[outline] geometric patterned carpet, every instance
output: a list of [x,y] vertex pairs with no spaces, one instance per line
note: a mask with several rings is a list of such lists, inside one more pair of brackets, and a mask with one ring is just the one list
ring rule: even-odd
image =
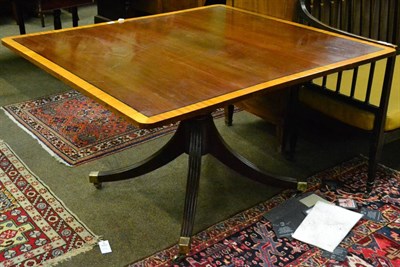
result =
[[[350,198],[356,201],[359,209],[366,208],[380,211],[383,217],[378,221],[362,218],[352,229],[339,245],[347,251],[347,256],[340,260],[333,258],[328,258],[324,252],[317,247],[289,238],[277,238],[269,221],[264,218],[264,214],[292,196],[294,191],[288,190],[250,209],[240,213],[205,230],[195,235],[192,239],[191,253],[180,263],[174,263],[172,259],[178,254],[178,246],[176,245],[156,253],[140,261],[130,264],[129,267],[150,266],[258,266],[284,267],[307,266],[333,267],[340,266],[369,267],[382,266],[400,267],[400,193],[399,188],[400,172],[380,165],[378,169],[376,182],[372,194],[366,198],[362,193],[367,175],[367,162],[365,158],[359,157],[335,167],[312,176],[308,180],[312,185],[312,191],[330,201],[335,203],[338,198]],[[340,187],[325,186],[326,181],[337,181]]]
[[73,256],[92,249],[100,239],[92,233],[51,191],[39,178],[34,175],[5,143],[0,140],[0,266],[49,266],[54,265]]
[[[171,124],[152,129],[139,129],[135,127],[128,121],[124,118],[113,113],[97,102],[83,95],[76,91],[72,90],[61,94],[57,94],[6,106],[2,108],[9,117],[34,138],[52,155],[62,162],[68,165],[78,165],[131,147],[170,133],[177,129],[177,124]],[[213,113],[214,117],[220,117],[224,114],[221,109]]]

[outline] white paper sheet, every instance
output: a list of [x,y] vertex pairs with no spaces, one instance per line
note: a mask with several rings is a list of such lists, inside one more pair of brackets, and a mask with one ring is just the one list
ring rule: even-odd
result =
[[292,237],[303,242],[310,244],[331,252],[338,246],[343,239],[358,221],[362,218],[363,214],[348,210],[338,206],[318,201],[296,230]]

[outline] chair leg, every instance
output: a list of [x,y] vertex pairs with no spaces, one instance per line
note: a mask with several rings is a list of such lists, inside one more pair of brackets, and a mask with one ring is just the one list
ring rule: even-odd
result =
[[24,34],[26,33],[24,21],[22,8],[21,7],[21,3],[20,5],[19,0],[15,0],[13,1],[12,2],[13,12],[14,12],[17,23],[19,27],[20,34]]
[[298,131],[298,124],[299,120],[298,116],[298,108],[299,104],[298,97],[300,86],[290,88],[289,98],[287,102],[288,104],[284,118],[284,122],[282,124],[282,142],[282,147],[281,151],[287,155],[288,159],[293,160],[297,143]]
[[225,120],[225,124],[228,126],[232,126],[233,118],[234,109],[234,105],[231,104],[229,105],[224,108]]
[[366,185],[366,189],[365,193],[370,194],[373,188],[376,176],[376,172],[378,165],[378,163],[381,157],[381,153],[383,149],[384,141],[384,132],[380,130],[379,131],[381,122],[379,122],[380,121],[376,119],[375,128],[372,134],[369,150],[368,171],[368,175]]
[[42,2],[43,1],[39,0],[37,2],[37,13],[41,20],[41,26],[44,27],[45,27],[45,15],[42,9]]
[[53,11],[54,21],[54,28],[55,30],[62,29],[61,18],[61,11],[60,9],[56,9]]
[[[387,110],[389,102],[390,90],[383,90],[381,95],[380,106],[379,112],[375,116],[374,126],[371,139],[369,154],[369,163],[368,176],[366,188],[366,193],[368,194],[372,191],[375,180],[377,166],[380,159],[383,148],[384,142],[384,130],[386,119]],[[395,56],[388,58],[386,65],[386,70],[384,80],[383,88],[391,88],[394,69],[396,58]]]
[[379,116],[376,116],[374,125],[374,129],[372,133],[369,149],[368,171],[368,175],[366,185],[366,189],[365,193],[370,194],[373,188],[376,176],[376,172],[379,160],[380,160],[383,148],[384,142],[384,138],[383,121],[387,121],[383,118],[379,118]]
[[73,23],[73,27],[77,27],[78,25],[79,18],[78,15],[78,11],[77,7],[72,7],[71,10]]
[[39,14],[41,21],[41,26],[44,27],[45,27],[45,16],[43,12],[40,12]]

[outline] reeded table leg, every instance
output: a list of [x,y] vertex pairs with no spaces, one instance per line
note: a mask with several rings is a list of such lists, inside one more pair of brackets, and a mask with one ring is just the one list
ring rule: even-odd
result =
[[179,240],[179,254],[184,255],[188,254],[190,250],[190,238],[192,235],[195,217],[195,213],[197,204],[197,200],[201,168],[201,159],[203,154],[203,150],[205,142],[205,133],[203,129],[204,120],[201,120],[193,122],[188,122],[187,128],[186,130],[189,137],[189,149],[187,152],[189,155],[189,164],[186,191],[183,219],[181,230],[181,236]]

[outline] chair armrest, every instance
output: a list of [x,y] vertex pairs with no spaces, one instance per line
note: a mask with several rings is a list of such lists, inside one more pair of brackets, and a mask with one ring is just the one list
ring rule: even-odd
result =
[[301,23],[314,27],[321,29],[355,38],[367,41],[381,44],[386,45],[392,47],[396,49],[398,54],[400,53],[399,47],[396,45],[388,42],[380,41],[375,39],[369,38],[356,34],[342,30],[339,29],[331,26],[325,23],[324,23],[312,15],[309,11],[307,5],[306,0],[299,0],[298,3],[298,19],[299,17]]

